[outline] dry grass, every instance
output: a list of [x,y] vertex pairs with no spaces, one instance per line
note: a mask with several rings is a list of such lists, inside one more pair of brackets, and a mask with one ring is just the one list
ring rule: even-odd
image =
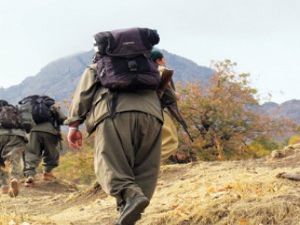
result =
[[[155,194],[141,221],[136,225],[300,225],[300,183],[283,179],[276,178],[277,174],[281,172],[295,173],[299,171],[300,151],[295,150],[292,155],[280,159],[218,162],[202,162],[184,165],[163,166]],[[94,225],[98,224],[105,225],[113,224],[118,215],[115,209],[115,202],[113,198],[107,196],[102,192],[94,194],[93,192],[77,190],[60,181],[52,184],[40,184],[35,190],[21,190],[21,194],[16,200],[1,196],[1,205],[0,224],[7,224],[11,220],[15,220],[20,224],[25,221],[34,224],[49,224],[68,225],[72,224],[81,225]]]
[[69,152],[61,157],[60,160],[60,165],[59,167],[55,169],[55,173],[59,178],[64,179],[77,184],[91,184],[94,180],[95,182],[94,165],[93,160],[94,156],[94,152],[90,147],[89,149],[88,147],[83,150],[77,153]]
[[[181,168],[182,173],[173,177],[174,182],[168,185],[168,188],[160,188],[152,202],[151,206],[147,211],[140,225],[240,225],[296,225],[300,224],[300,186],[297,182],[276,179],[276,175],[283,170],[280,168],[270,168],[268,164],[257,161],[249,161],[247,162],[224,162],[213,165],[213,163],[204,163],[197,165],[187,165],[185,169]],[[298,169],[284,168],[289,171],[295,171]],[[164,185],[161,180],[160,185]],[[173,170],[176,168],[169,168]]]

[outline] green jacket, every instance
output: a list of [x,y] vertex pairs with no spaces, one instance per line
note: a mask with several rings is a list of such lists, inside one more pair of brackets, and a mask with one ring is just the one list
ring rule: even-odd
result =
[[20,136],[26,139],[27,140],[26,136],[26,132],[24,130],[20,129],[6,129],[0,128],[0,136],[4,135],[13,136]]
[[[68,118],[64,124],[69,124],[75,121],[85,122],[88,133],[92,133],[98,124],[110,115],[108,105],[111,95],[109,90],[100,86],[99,82],[96,82],[96,64],[93,64],[85,70],[75,91],[70,108]],[[116,113],[131,111],[138,111],[153,115],[154,117],[163,122],[163,116],[159,100],[155,90],[144,90],[143,91],[126,93],[122,92],[118,93],[118,96],[116,109]]]
[[49,133],[55,135],[59,135],[60,133],[58,129],[57,131],[56,127],[55,129],[51,122],[44,122],[46,123],[42,123],[38,124],[31,129],[31,132],[42,132]]

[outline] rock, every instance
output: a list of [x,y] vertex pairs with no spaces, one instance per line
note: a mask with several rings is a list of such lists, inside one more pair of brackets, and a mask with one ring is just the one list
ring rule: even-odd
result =
[[271,152],[271,157],[272,159],[276,159],[283,158],[296,153],[298,151],[300,151],[300,144],[296,144],[294,145],[290,145],[285,147],[284,149],[280,150],[275,150]]
[[283,158],[284,156],[284,154],[280,151],[282,150],[275,150],[271,152],[271,158],[274,159]]
[[283,178],[295,181],[300,181],[300,175],[298,174],[291,174],[284,172],[280,173],[275,176],[278,178]]

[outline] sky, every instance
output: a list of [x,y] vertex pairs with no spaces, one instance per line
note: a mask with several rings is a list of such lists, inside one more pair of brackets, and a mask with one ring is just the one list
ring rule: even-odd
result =
[[238,64],[237,71],[250,73],[252,85],[258,89],[263,102],[270,100],[267,96],[272,95],[271,100],[280,103],[287,100],[300,98],[300,1],[296,0],[156,0],[147,1],[139,0],[71,0],[0,0],[0,87],[7,87],[20,83],[25,77],[37,74],[42,67],[54,60],[76,53],[92,49],[92,36],[96,33],[102,31],[136,26],[157,29],[161,37],[161,41],[158,47],[190,59],[203,66],[210,66],[213,60],[230,59]]

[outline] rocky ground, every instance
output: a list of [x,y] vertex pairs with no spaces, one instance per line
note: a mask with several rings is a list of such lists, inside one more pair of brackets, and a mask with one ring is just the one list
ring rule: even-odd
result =
[[[282,151],[274,152],[272,156],[264,159],[243,161],[211,162],[199,162],[190,164],[163,166],[161,172],[156,192],[150,206],[146,210],[141,221],[136,225],[246,225],[300,225],[300,182],[295,179],[289,179],[300,177],[300,170],[299,166],[300,158],[300,146],[291,146]],[[67,183],[61,179],[56,181],[47,183],[39,181],[35,187],[31,188],[22,187],[20,194],[15,200],[3,195],[0,198],[0,225],[14,225],[18,224],[29,225],[39,224],[76,225],[105,225],[113,224],[118,215],[114,205],[114,199],[107,196],[101,191],[86,187],[80,187]]]

